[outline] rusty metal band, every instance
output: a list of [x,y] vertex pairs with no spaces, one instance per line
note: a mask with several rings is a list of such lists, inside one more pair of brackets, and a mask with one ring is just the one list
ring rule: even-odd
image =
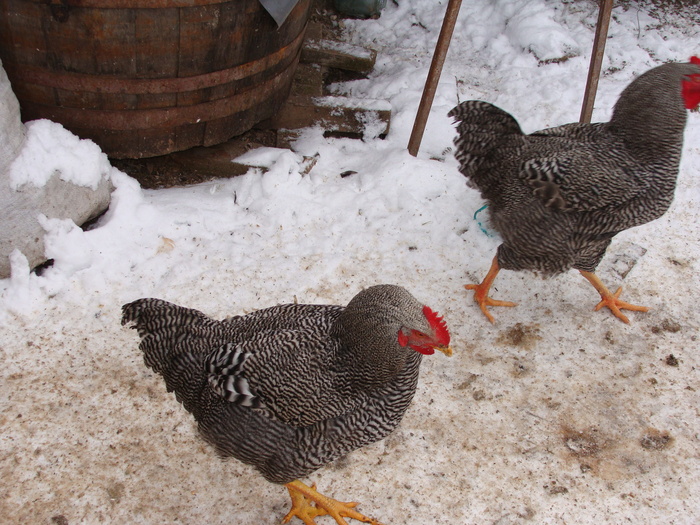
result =
[[24,0],[30,2],[65,7],[108,9],[155,9],[198,7],[228,3],[232,0],[47,0]]
[[127,78],[104,75],[90,75],[47,71],[46,68],[6,63],[4,67],[10,71],[12,77],[20,80],[24,83],[79,92],[131,94],[154,94],[190,92],[223,85],[246,78],[265,71],[275,65],[298,54],[306,31],[302,31],[291,43],[275,52],[260,59],[227,69],[189,77],[148,79],[136,78]]
[[290,74],[294,69],[295,60],[290,67],[253,88],[230,97],[208,102],[186,106],[157,109],[127,110],[107,110],[66,108],[34,103],[26,103],[27,109],[38,112],[53,120],[60,122],[67,127],[90,129],[97,123],[102,130],[133,130],[164,127],[174,127],[228,117],[259,104],[261,99],[281,88],[290,80]]

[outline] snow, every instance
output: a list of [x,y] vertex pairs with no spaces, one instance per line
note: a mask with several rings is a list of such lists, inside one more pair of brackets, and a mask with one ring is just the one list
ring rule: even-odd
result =
[[337,107],[341,105],[348,108],[381,111],[391,111],[392,108],[390,102],[386,100],[378,100],[344,97],[327,96],[323,97],[314,97],[313,99],[314,103],[320,106],[331,107]]
[[[48,255],[56,262],[39,275],[30,271],[21,252],[12,254],[12,277],[1,282],[0,476],[3,480],[0,514],[7,523],[278,523],[287,510],[288,494],[237,461],[220,462],[196,434],[195,423],[142,362],[135,333],[119,326],[121,304],[144,296],[161,297],[219,318],[289,301],[343,304],[362,288],[377,283],[398,283],[446,317],[456,355],[425,358],[417,395],[400,428],[385,440],[355,452],[309,477],[329,496],[362,502],[359,509],[387,524],[522,523],[697,523],[700,507],[698,307],[700,166],[700,117],[691,112],[675,202],[660,220],[617,235],[598,272],[611,289],[622,285],[625,300],[652,307],[648,313],[630,312],[627,326],[605,311],[593,312],[598,295],[575,271],[546,281],[524,273],[501,272],[492,296],[518,302],[516,308],[493,308],[496,324],[488,324],[462,285],[483,279],[499,241],[486,235],[480,195],[466,186],[449,151],[454,134],[447,112],[462,99],[481,98],[512,112],[527,132],[578,120],[597,13],[595,3],[512,0],[475,0],[463,4],[418,158],[405,151],[447,2],[390,1],[379,20],[346,21],[348,41],[378,49],[377,65],[370,78],[336,85],[336,95],[391,101],[392,125],[386,140],[325,138],[322,129],[307,129],[295,145],[297,152],[269,149],[249,153],[245,161],[256,166],[243,176],[184,188],[144,191],[133,179],[107,167],[95,147],[46,122],[31,123],[27,152],[15,167],[14,184],[39,184],[56,169],[80,184],[91,185],[84,173],[110,173],[115,188],[109,212],[87,232],[68,221],[42,218]],[[677,15],[667,15],[664,27],[644,7],[615,8],[593,119],[606,120],[619,92],[638,74],[666,60],[685,60],[698,52],[699,30]]]
[[371,60],[373,53],[370,48],[351,44],[341,41],[325,40],[317,41],[310,40],[305,42],[304,47],[310,50],[318,51],[326,49],[341,53],[349,54],[355,57],[367,60]]
[[57,123],[43,119],[26,123],[27,134],[25,146],[10,167],[10,187],[16,190],[24,184],[31,184],[37,187],[43,187],[54,173],[58,172],[61,179],[67,182],[96,189],[102,178],[107,176],[112,169],[106,156],[95,143],[87,139],[80,139]]

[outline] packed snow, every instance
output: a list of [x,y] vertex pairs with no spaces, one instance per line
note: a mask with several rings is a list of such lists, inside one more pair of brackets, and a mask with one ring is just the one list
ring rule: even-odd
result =
[[[492,308],[497,323],[489,324],[462,285],[481,281],[500,241],[490,234],[478,192],[467,187],[450,152],[454,131],[446,113],[462,99],[485,99],[514,114],[526,132],[578,120],[597,17],[596,3],[516,0],[476,0],[463,3],[418,158],[408,155],[406,148],[447,1],[401,0],[389,3],[379,19],[345,21],[347,41],[378,50],[377,65],[369,78],[335,85],[335,95],[389,100],[392,110],[391,130],[386,138],[325,138],[320,128],[306,130],[292,151],[267,149],[250,152],[246,161],[261,166],[240,177],[181,188],[144,191],[135,180],[106,165],[95,146],[49,124],[31,123],[28,142],[16,165],[16,183],[39,183],[56,168],[89,185],[80,175],[88,169],[109,175],[115,187],[109,211],[86,231],[67,220],[43,218],[47,256],[55,263],[39,273],[31,272],[22,253],[14,252],[12,277],[0,282],[0,349],[3,363],[0,387],[0,521],[4,523],[278,523],[287,511],[288,493],[237,461],[221,462],[197,436],[195,423],[141,360],[135,331],[120,327],[120,305],[140,297],[159,297],[220,318],[290,301],[344,304],[362,288],[377,283],[398,283],[446,317],[456,354],[424,358],[417,396],[398,430],[385,440],[355,452],[309,476],[322,492],[341,500],[361,502],[359,509],[386,524],[646,523],[693,524],[700,515],[700,360],[698,356],[700,244],[700,115],[690,112],[675,202],[660,220],[617,235],[598,272],[610,289],[623,285],[623,299],[652,308],[648,313],[630,312],[627,326],[606,311],[593,312],[599,296],[575,271],[545,281],[526,273],[501,272],[491,296],[519,303],[515,308]],[[667,60],[683,61],[700,52],[700,30],[681,15],[666,14],[662,25],[655,10],[632,3],[614,9],[593,120],[606,120],[619,93],[638,74]]]
[[78,185],[96,189],[102,178],[107,177],[114,168],[110,166],[108,158],[93,141],[79,138],[59,124],[43,119],[26,123],[26,143],[9,170],[11,188],[16,190],[26,183],[39,187],[46,185],[53,174],[58,172],[60,179]]

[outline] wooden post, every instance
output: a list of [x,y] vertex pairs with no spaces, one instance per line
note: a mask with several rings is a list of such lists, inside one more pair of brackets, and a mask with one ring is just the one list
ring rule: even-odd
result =
[[613,4],[613,0],[600,0],[600,5],[592,53],[582,108],[580,118],[580,123],[590,123],[592,115],[605,47]]
[[411,135],[408,145],[408,150],[411,155],[416,156],[418,152],[434,97],[456,21],[458,15],[462,0],[449,0],[442,26],[437,42],[435,50]]

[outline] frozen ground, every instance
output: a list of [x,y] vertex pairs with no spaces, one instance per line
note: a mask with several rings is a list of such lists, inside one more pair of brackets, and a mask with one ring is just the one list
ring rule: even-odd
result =
[[[575,272],[545,281],[523,273],[502,272],[493,297],[519,302],[517,309],[495,309],[496,325],[489,325],[462,286],[483,278],[499,241],[484,234],[472,216],[482,203],[477,193],[466,187],[449,152],[453,134],[447,111],[461,99],[484,98],[513,113],[527,131],[578,120],[596,16],[595,3],[511,0],[464,2],[420,154],[414,159],[405,150],[446,3],[403,0],[389,3],[380,20],[348,22],[347,39],[379,50],[378,64],[370,79],[337,86],[338,93],[392,101],[392,130],[386,140],[324,139],[321,130],[309,130],[297,145],[299,154],[267,150],[256,154],[271,170],[180,189],[142,191],[133,180],[113,170],[116,188],[110,212],[86,233],[64,221],[46,221],[48,254],[56,263],[40,276],[30,273],[18,253],[12,278],[1,282],[0,522],[50,524],[104,523],[275,524],[287,513],[287,490],[266,482],[250,468],[234,461],[220,462],[197,437],[193,421],[142,362],[135,333],[119,326],[120,305],[141,296],[156,296],[221,317],[284,302],[344,303],[363,287],[380,282],[401,284],[444,315],[453,333],[454,357],[425,358],[417,397],[399,429],[390,438],[353,453],[309,477],[324,492],[340,499],[361,501],[360,509],[387,524],[601,524],[694,524],[700,517],[699,287],[700,117],[690,114],[675,204],[662,219],[616,236],[599,272],[611,289],[622,283],[626,300],[651,307],[650,313],[632,313],[627,326],[605,311],[592,312],[598,294]],[[668,15],[664,26],[644,8],[614,9],[594,120],[606,120],[617,95],[635,75],[666,60],[683,60],[700,53],[698,28],[681,16]],[[303,156],[319,156],[314,168],[305,175]]]

